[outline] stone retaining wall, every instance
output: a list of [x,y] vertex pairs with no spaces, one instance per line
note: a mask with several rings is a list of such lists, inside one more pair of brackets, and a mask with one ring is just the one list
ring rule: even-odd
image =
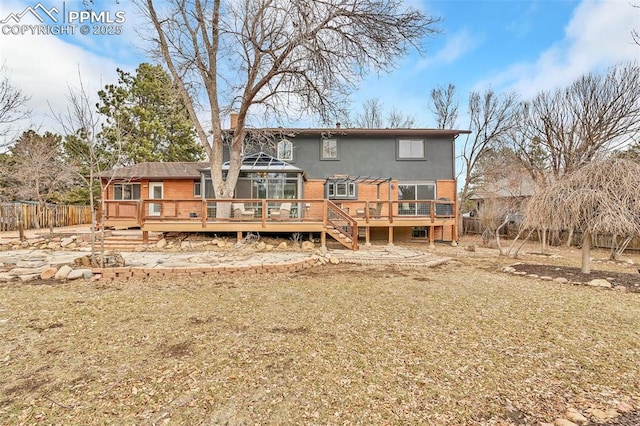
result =
[[249,265],[218,265],[210,267],[156,267],[152,268],[138,267],[98,268],[93,268],[94,279],[117,280],[115,279],[146,278],[179,277],[184,277],[188,276],[197,277],[232,274],[238,275],[243,274],[278,273],[283,273],[300,271],[311,267],[323,265],[327,263],[326,259],[318,257],[312,257],[303,260],[273,264]]

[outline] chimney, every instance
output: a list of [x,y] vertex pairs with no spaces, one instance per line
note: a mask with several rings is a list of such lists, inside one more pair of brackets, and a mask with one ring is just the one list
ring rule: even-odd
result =
[[238,113],[231,113],[230,116],[230,129],[232,130],[236,128],[237,127],[238,119]]
[[337,122],[335,126],[336,126],[337,130],[338,129],[341,127],[341,123],[339,122]]

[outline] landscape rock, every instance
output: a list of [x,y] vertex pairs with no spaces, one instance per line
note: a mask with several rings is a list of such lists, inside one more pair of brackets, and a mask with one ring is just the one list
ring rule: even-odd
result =
[[634,407],[631,405],[625,402],[620,402],[616,407],[617,411],[623,413],[629,413],[629,412],[633,411]]
[[568,281],[568,279],[563,277],[558,277],[553,280],[559,283],[567,283]]
[[310,251],[314,250],[315,247],[313,242],[309,241],[304,241],[301,246],[302,250],[306,251]]
[[78,269],[70,271],[66,277],[67,280],[74,280],[82,278],[84,278],[86,273],[91,274],[91,271],[88,269]]
[[266,243],[262,242],[259,242],[256,246],[256,250],[260,251],[264,251],[265,250],[267,246]]
[[516,272],[516,269],[512,267],[508,266],[503,268],[503,272],[509,273],[513,273]]
[[601,421],[605,421],[609,418],[606,412],[602,410],[598,409],[592,409],[588,410],[588,413],[597,420]]
[[592,279],[588,284],[588,285],[596,287],[611,288],[612,286],[612,284],[608,281],[604,279]]
[[34,274],[38,275],[47,267],[45,266],[40,266],[42,267],[32,268],[26,268],[16,267],[11,269],[8,273],[13,276],[28,275]]
[[66,265],[63,265],[57,272],[54,277],[55,279],[59,280],[63,280],[67,278],[67,277],[73,270],[70,266]]
[[160,249],[161,249],[166,247],[168,243],[166,239],[164,238],[163,238],[158,241],[157,240],[156,247]]
[[576,410],[568,410],[565,415],[567,419],[576,424],[581,425],[588,423],[588,419],[586,417]]
[[220,240],[219,242],[218,240],[217,247],[220,248],[225,248],[226,246],[226,242],[222,240]]
[[65,248],[69,247],[75,241],[75,237],[66,237],[68,238],[63,238],[60,242],[60,247]]
[[26,282],[35,280],[39,278],[39,274],[26,274],[28,275],[23,275],[19,277],[22,282]]
[[555,425],[553,426],[578,426],[577,424],[569,420],[565,419],[556,419],[553,424]]
[[340,261],[337,257],[333,256],[329,258],[329,262],[334,265],[336,265],[340,263]]
[[287,243],[283,241],[284,242],[282,242],[278,245],[277,249],[282,250],[286,250],[288,247]]
[[47,267],[42,271],[40,275],[40,279],[46,280],[54,278],[57,272],[57,268],[53,267]]

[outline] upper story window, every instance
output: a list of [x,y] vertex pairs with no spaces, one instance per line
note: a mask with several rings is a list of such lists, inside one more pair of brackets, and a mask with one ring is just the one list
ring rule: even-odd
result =
[[139,200],[141,192],[141,187],[140,183],[133,183],[131,184],[114,184],[114,200]]
[[321,160],[339,160],[338,147],[338,139],[322,139],[321,144]]
[[397,142],[397,160],[422,160],[426,158],[425,151],[425,139],[399,139]]
[[277,143],[277,158],[281,160],[288,161],[293,161],[293,146],[292,142],[286,139],[284,139]]

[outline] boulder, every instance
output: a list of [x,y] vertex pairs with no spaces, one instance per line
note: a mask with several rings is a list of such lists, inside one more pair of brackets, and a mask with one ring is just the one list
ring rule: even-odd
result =
[[55,279],[59,280],[63,280],[67,278],[67,277],[73,270],[70,266],[66,265],[62,265],[64,266],[60,267],[54,277]]
[[259,242],[256,246],[256,250],[260,251],[264,251],[265,250],[267,246],[266,243],[262,242]]
[[280,243],[277,248],[279,250],[286,250],[288,247],[287,242],[284,241]]
[[67,275],[66,279],[70,280],[74,280],[82,278],[87,279],[91,278],[92,274],[90,269],[75,269],[77,270],[73,270]]
[[165,248],[167,245],[168,244],[166,239],[162,238],[156,243],[156,247],[160,249]]
[[60,247],[65,248],[69,246],[75,241],[75,237],[72,236],[72,237],[63,238],[60,242]]
[[40,279],[45,280],[51,279],[55,277],[57,270],[55,267],[48,267],[43,270],[40,275]]
[[588,284],[588,285],[596,287],[611,288],[612,286],[612,284],[608,281],[604,279],[592,279]]
[[303,241],[301,246],[302,250],[306,251],[310,251],[314,250],[315,247],[313,242],[309,241]]

